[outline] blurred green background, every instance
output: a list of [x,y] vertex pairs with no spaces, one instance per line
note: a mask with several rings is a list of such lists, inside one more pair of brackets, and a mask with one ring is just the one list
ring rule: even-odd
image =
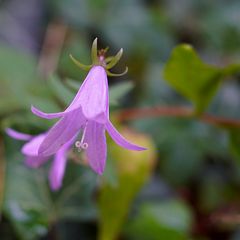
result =
[[[0,206],[1,210],[0,240],[90,240],[94,239],[103,240],[240,240],[240,125],[225,124],[217,125],[201,121],[200,116],[206,113],[236,121],[240,116],[240,0],[43,0],[0,0],[0,122],[1,126],[0,145]],[[147,151],[139,153],[127,151],[122,149],[109,140],[107,166],[103,177],[96,176],[88,167],[82,156],[70,156],[62,189],[54,193],[50,191],[47,179],[49,165],[33,170],[23,164],[24,159],[20,151],[22,143],[12,139],[3,132],[7,126],[26,133],[37,134],[46,130],[54,123],[36,117],[30,112],[31,103],[47,112],[63,110],[72,99],[86,74],[72,63],[69,58],[70,53],[86,64],[90,63],[90,50],[92,42],[97,36],[100,48],[110,47],[109,54],[115,54],[120,48],[124,48],[124,55],[119,64],[114,68],[114,72],[121,72],[127,64],[129,73],[123,77],[109,78],[111,118],[121,133],[134,142],[147,147]],[[149,108],[156,112],[155,107],[173,109],[181,106],[196,110],[197,118],[182,118],[165,114],[136,116],[131,119],[123,109],[134,109],[134,111]],[[118,116],[123,116],[124,122]]]

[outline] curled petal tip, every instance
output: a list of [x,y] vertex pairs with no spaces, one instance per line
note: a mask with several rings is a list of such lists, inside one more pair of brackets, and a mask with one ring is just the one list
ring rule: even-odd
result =
[[32,137],[31,135],[22,133],[14,130],[10,128],[6,128],[5,130],[6,134],[14,139],[19,140],[26,141],[28,141],[33,138]]
[[143,151],[148,150],[148,149],[144,147],[138,146],[138,150],[137,148],[136,151]]
[[77,60],[70,54],[69,55],[69,56],[74,63],[80,68],[87,71],[91,69],[90,68],[93,66],[91,65],[87,65],[83,64]]
[[31,105],[31,109],[32,113],[36,114],[35,113],[36,107],[35,109],[34,105]]
[[37,116],[41,118],[50,119],[58,118],[63,116],[65,114],[60,112],[58,113],[46,113],[38,109],[32,105],[31,108],[32,113]]
[[35,115],[39,117],[42,117],[43,114],[44,113],[32,105],[31,106],[31,112]]
[[138,151],[146,150],[146,148],[141,147],[126,140],[116,129],[109,120],[106,124],[106,129],[113,140],[120,146],[126,149]]
[[125,71],[121,73],[117,74],[119,73],[112,73],[108,70],[106,70],[108,76],[113,77],[117,77],[125,75],[128,71],[128,67],[126,67]]

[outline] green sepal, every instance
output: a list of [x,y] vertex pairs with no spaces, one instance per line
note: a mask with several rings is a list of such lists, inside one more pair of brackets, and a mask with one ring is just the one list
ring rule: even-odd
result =
[[77,60],[70,54],[69,56],[74,63],[80,68],[84,70],[89,71],[91,69],[92,65],[87,65],[83,64]]
[[91,53],[91,57],[93,65],[98,63],[98,59],[97,48],[97,38],[95,38],[92,45]]
[[117,54],[113,57],[109,64],[107,64],[106,69],[110,69],[116,65],[119,61],[121,58],[123,53],[123,49],[121,48]]
[[110,57],[106,57],[105,61],[106,63],[110,63],[114,57],[115,56],[108,56]]
[[108,70],[106,70],[108,76],[113,77],[117,77],[125,75],[128,71],[128,67],[126,67],[125,71],[121,73],[117,74],[119,73],[112,73]]

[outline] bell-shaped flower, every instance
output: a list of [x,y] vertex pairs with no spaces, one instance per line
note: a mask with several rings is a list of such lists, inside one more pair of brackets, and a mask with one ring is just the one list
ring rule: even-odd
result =
[[[105,58],[104,53],[105,55],[106,50],[100,50],[97,55],[97,39],[95,39],[92,48],[92,56],[93,64],[89,66],[83,65],[71,56],[72,60],[81,68],[90,70],[88,74],[75,97],[71,103],[64,112],[52,113],[45,113],[32,106],[32,112],[38,116],[47,119],[60,118],[58,122],[50,129],[42,143],[40,144],[38,152],[40,156],[48,156],[57,152],[61,149],[61,147],[73,138],[77,134],[82,133],[81,140],[76,141],[75,145],[79,150],[84,149],[86,153],[89,164],[95,172],[101,175],[104,171],[107,154],[105,131],[107,131],[111,137],[117,144],[126,149],[139,151],[145,149],[126,140],[115,128],[110,121],[109,116],[109,103],[108,82],[107,75],[114,76],[118,75],[109,72],[109,69],[115,65],[118,62],[122,55],[122,48],[115,57]],[[127,68],[125,72],[119,75],[125,74],[127,72]]]
[[[46,162],[52,157],[51,155],[45,156],[39,156],[38,151],[40,146],[47,134],[45,133],[34,136],[18,132],[12,129],[8,128],[7,127],[6,132],[10,137],[11,137],[18,140],[27,141],[23,146],[21,150],[22,153],[25,157],[25,164],[29,167],[33,168],[37,168],[39,167]],[[57,190],[62,186],[62,182],[65,170],[67,159],[67,153],[73,143],[75,139],[73,138],[60,147],[57,152],[53,155],[53,160],[50,171],[49,176],[49,180],[51,189],[53,190]]]

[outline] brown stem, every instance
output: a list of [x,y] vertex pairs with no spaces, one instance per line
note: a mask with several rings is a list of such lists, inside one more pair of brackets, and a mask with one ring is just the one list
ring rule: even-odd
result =
[[61,51],[62,50],[67,31],[67,27],[63,24],[54,22],[50,23],[47,29],[43,43],[43,44],[39,59],[38,68],[39,72],[45,77],[47,77],[51,74],[56,70]]
[[238,128],[240,127],[240,118],[239,120],[222,117],[216,116],[209,114],[203,114],[199,116],[194,116],[194,111],[190,108],[186,107],[164,106],[161,106],[157,107],[147,107],[139,109],[136,108],[123,110],[121,111],[117,114],[119,120],[122,121],[132,120],[137,119],[150,118],[164,116],[168,116],[186,118],[192,118],[194,117],[199,120],[207,123],[217,125]]

